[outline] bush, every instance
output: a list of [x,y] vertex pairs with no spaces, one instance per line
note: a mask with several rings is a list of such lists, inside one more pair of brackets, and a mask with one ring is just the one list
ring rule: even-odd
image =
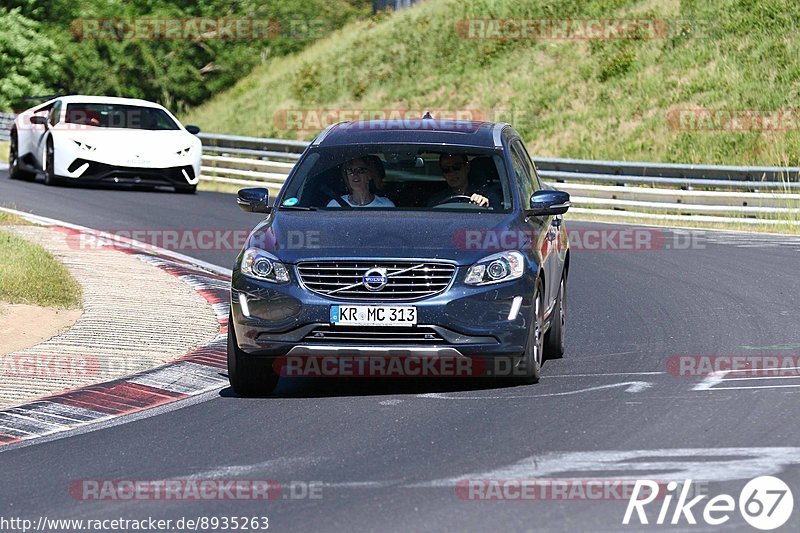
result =
[[22,15],[18,8],[10,11],[0,8],[0,83],[0,110],[8,110],[24,106],[24,99],[31,96],[48,94],[52,93],[57,84],[61,71],[60,66],[61,56],[57,51],[56,43],[46,36],[38,23]]

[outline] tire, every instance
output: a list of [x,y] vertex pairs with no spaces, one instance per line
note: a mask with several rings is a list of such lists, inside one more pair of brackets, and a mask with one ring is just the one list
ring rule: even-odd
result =
[[181,188],[175,188],[175,192],[181,194],[195,194],[196,192],[197,187],[196,185],[194,186],[187,187]]
[[236,339],[232,319],[229,317],[227,356],[227,366],[230,385],[237,395],[247,397],[270,395],[277,385],[279,377],[274,371],[269,361],[263,361],[248,355],[239,348]]
[[521,383],[526,384],[533,384],[538,383],[540,377],[543,349],[543,337],[542,332],[544,325],[544,301],[543,288],[541,279],[537,278],[534,296],[534,309],[532,314],[531,325],[528,332],[528,338],[526,344],[525,352],[517,368],[524,373],[520,379]]
[[54,161],[54,150],[52,138],[48,138],[46,146],[45,165],[45,184],[49,186],[56,186],[61,184],[61,180],[55,176]]
[[10,179],[15,179],[28,181],[32,181],[36,176],[36,174],[32,172],[23,170],[19,168],[19,155],[18,138],[16,129],[12,129],[10,136],[9,161],[9,175]]
[[544,346],[544,351],[545,359],[555,359],[563,357],[566,348],[565,341],[565,328],[567,307],[566,292],[566,288],[567,284],[565,275],[563,275],[561,281],[556,302],[551,319],[551,327],[545,337]]

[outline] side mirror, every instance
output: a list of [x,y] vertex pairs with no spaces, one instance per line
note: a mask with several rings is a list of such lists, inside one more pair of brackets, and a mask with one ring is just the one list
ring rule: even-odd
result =
[[237,199],[237,203],[242,210],[246,212],[259,213],[271,213],[271,208],[268,203],[269,191],[264,188],[247,188],[238,191]]
[[530,199],[530,208],[525,212],[529,216],[549,216],[560,215],[566,213],[570,206],[570,195],[562,191],[542,189],[534,193]]
[[199,134],[201,130],[198,126],[192,125],[186,125],[185,128],[188,133],[195,135]]
[[47,117],[36,115],[30,117],[30,123],[32,124],[41,125],[45,125],[48,121]]

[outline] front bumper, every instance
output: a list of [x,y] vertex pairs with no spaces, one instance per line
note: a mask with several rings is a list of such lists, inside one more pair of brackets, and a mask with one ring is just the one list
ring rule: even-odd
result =
[[[277,357],[285,355],[368,355],[475,356],[520,355],[524,350],[532,313],[532,299],[536,278],[528,274],[520,279],[495,285],[476,287],[463,285],[466,267],[458,267],[454,283],[443,293],[422,300],[401,302],[337,300],[317,295],[298,285],[296,275],[292,275],[292,282],[282,285],[254,280],[235,270],[232,281],[231,300],[232,323],[240,349],[253,356]],[[418,326],[402,328],[352,328],[352,336],[347,327],[332,326],[329,321],[331,305],[412,305],[417,307]],[[244,315],[241,297],[246,299],[249,315]],[[518,312],[511,317],[516,298]]]
[[62,177],[70,178],[82,182],[152,186],[170,186],[180,188],[192,187],[198,183],[198,175],[194,165],[190,164],[179,166],[159,168],[143,167],[130,167],[106,164],[82,158],[78,158],[73,160],[65,170]]

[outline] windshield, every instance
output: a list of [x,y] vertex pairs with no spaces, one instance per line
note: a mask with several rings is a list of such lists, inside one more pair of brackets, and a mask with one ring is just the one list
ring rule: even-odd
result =
[[67,104],[66,123],[97,127],[148,130],[178,130],[179,126],[164,110],[156,108],[121,104],[81,103]]
[[507,211],[511,209],[511,196],[501,152],[477,148],[449,147],[445,149],[440,145],[358,145],[314,149],[303,159],[286,189],[281,206],[287,208],[346,209],[366,207],[380,209],[448,209],[490,211]]

